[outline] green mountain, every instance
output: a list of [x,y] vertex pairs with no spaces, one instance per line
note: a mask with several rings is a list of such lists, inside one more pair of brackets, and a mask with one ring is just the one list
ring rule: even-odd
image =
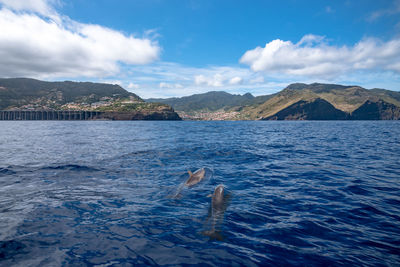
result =
[[312,102],[316,99],[320,99],[324,100],[333,106],[337,110],[350,114],[354,112],[363,105],[366,101],[375,102],[381,101],[387,103],[396,107],[400,107],[400,93],[388,90],[376,89],[368,90],[358,86],[346,86],[331,84],[326,84],[315,83],[311,84],[291,84],[280,92],[260,105],[246,107],[241,111],[243,118],[254,119],[260,119],[271,118],[279,112],[290,107],[299,101]]
[[[332,84],[311,83],[313,84],[295,83],[288,86],[280,92],[275,94],[255,97],[248,93],[244,95],[234,95],[224,92],[211,92],[178,98],[158,99],[150,99],[147,101],[154,101],[169,104],[183,116],[189,119],[231,119],[235,120],[240,119],[246,120],[269,119],[299,119],[315,120],[350,119],[398,119],[397,110],[400,106],[400,92],[393,91],[382,89],[373,89],[369,90],[361,87],[352,85],[348,86]],[[365,115],[368,109],[369,115]]]
[[127,91],[118,85],[86,82],[74,82],[70,81],[58,82],[49,82],[25,78],[16,78],[4,79],[0,79],[0,109],[4,109],[32,104],[54,108],[57,106],[72,102],[79,103],[87,103],[89,104],[100,101],[103,97],[118,98],[132,98],[138,101],[142,101],[138,96]]
[[211,91],[206,93],[193,95],[179,98],[155,99],[157,98],[150,99],[146,99],[146,101],[151,102],[156,102],[163,103],[167,104],[171,106],[177,111],[181,111],[189,113],[196,111],[216,111],[222,109],[226,110],[235,107],[239,107],[256,104],[260,104],[264,102],[268,99],[272,97],[273,95],[255,97],[249,93],[242,95],[236,95],[221,91]]
[[[166,117],[173,118],[178,117],[170,105],[176,110],[181,117],[186,119],[217,120],[306,120],[381,119],[400,119],[400,92],[381,89],[374,89],[368,90],[359,86],[348,86],[333,84],[314,83],[310,84],[296,83],[290,85],[278,93],[256,97],[250,94],[238,95],[215,91],[178,98],[156,99],[147,99],[145,103],[141,98],[117,85],[83,82],[46,82],[32,79],[20,78],[13,79],[0,79],[0,109],[17,110],[88,110],[111,113],[116,112],[115,118],[130,118],[134,112],[136,118],[146,117],[162,118]],[[154,117],[155,112],[160,113]]]
[[146,103],[140,97],[133,93],[127,91],[118,85],[86,82],[74,82],[70,81],[58,82],[48,82],[25,78],[13,78],[9,79],[0,79],[0,110],[16,111],[38,111],[42,110],[53,111],[64,110],[87,111],[95,111],[102,115],[98,119],[127,120],[180,120],[179,116],[170,106],[160,103]]
[[309,101],[301,100],[287,107],[268,117],[261,118],[264,120],[400,120],[400,107],[381,100],[374,101],[372,100],[368,100],[357,109],[350,113],[345,112],[335,108],[332,104],[320,98],[317,98]]

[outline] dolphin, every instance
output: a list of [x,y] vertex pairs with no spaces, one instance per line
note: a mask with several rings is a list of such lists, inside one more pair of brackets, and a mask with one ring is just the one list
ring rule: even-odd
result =
[[172,198],[179,198],[180,196],[181,191],[183,190],[185,186],[189,188],[197,184],[203,180],[205,178],[206,174],[206,169],[204,168],[202,168],[197,170],[193,173],[189,170],[188,169],[189,178],[183,183],[179,186],[176,192]]
[[190,177],[186,180],[185,185],[189,187],[193,186],[200,182],[205,176],[205,170],[206,169],[202,168],[193,173],[189,170],[188,172],[189,176]]
[[210,227],[211,225],[211,229],[202,233],[207,236],[213,239],[216,239],[222,241],[223,237],[220,232],[217,228],[219,228],[223,221],[224,214],[229,204],[231,196],[230,194],[225,194],[225,189],[223,184],[216,186],[216,187],[212,195],[208,196],[212,198],[208,216],[206,223],[211,220]]

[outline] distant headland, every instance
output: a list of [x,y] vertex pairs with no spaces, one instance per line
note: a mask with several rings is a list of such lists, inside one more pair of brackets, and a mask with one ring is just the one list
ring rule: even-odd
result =
[[137,95],[127,91],[118,85],[98,83],[65,81],[61,82],[48,82],[25,78],[0,79],[0,120],[179,120],[183,119],[188,120],[400,120],[400,92],[381,89],[366,89],[359,86],[349,86],[317,83],[309,84],[295,83],[288,86],[280,92],[270,95],[254,96],[249,93],[242,95],[235,95],[220,91],[215,91],[178,98],[156,98],[143,100]]
[[105,84],[101,83],[81,82],[63,81],[65,82],[48,82],[25,78],[12,78],[8,79],[0,79],[0,120],[181,120],[178,114],[169,105],[160,103],[147,103],[135,94],[127,91],[118,85]]
[[359,86],[346,86],[334,84],[326,84],[316,83],[310,84],[294,83],[277,93],[268,95],[254,96],[248,93],[243,95],[234,95],[224,92],[212,91],[207,93],[178,98],[156,99],[149,99],[145,101],[164,103],[172,106],[183,119],[202,120],[400,120],[400,92],[381,89],[366,89]]

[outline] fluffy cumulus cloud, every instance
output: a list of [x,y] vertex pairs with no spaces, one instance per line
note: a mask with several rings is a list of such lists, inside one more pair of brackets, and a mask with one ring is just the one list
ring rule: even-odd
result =
[[4,76],[14,77],[19,76],[44,77],[106,77],[118,73],[120,69],[120,63],[131,64],[147,64],[159,58],[160,47],[152,40],[124,34],[118,31],[97,25],[79,23],[57,13],[52,6],[57,0],[0,0],[0,55],[0,73]]
[[198,85],[204,85],[212,87],[222,87],[225,79],[226,79],[224,76],[219,73],[217,73],[210,77],[206,77],[205,75],[196,75],[194,78],[195,84]]
[[127,84],[127,88],[130,89],[136,89],[140,88],[140,85],[138,84],[132,83],[134,82],[130,82]]
[[[255,95],[264,95],[278,92],[293,82],[310,83],[318,82],[323,83],[335,83],[349,85],[355,84],[368,88],[384,88],[394,90],[398,90],[398,85],[400,81],[400,77],[393,72],[354,72],[334,78],[312,78],[289,75],[278,74],[274,74],[263,72],[255,72],[244,66],[219,66],[195,67],[169,62],[159,62],[147,65],[133,65],[129,67],[124,77],[117,77],[114,79],[121,79],[123,87],[137,94],[143,98],[177,97],[208,92],[209,91],[219,90],[234,94],[243,94],[249,92]],[[130,85],[133,81],[135,86]]]
[[234,77],[229,80],[229,84],[233,85],[237,85],[242,83],[243,81],[244,80],[240,77],[236,76],[237,77]]
[[353,46],[339,46],[329,45],[323,37],[314,35],[305,35],[297,44],[290,41],[274,40],[266,44],[265,47],[258,47],[245,53],[239,62],[249,65],[253,71],[259,72],[278,73],[286,75],[302,76],[318,78],[332,78],[354,71],[391,71],[400,73],[400,39],[394,39],[390,41],[384,42],[377,39],[370,38],[362,40]]
[[[131,77],[135,76],[135,82],[141,85],[137,88],[127,88],[143,98],[176,97],[202,93],[216,90],[225,91],[234,94],[243,94],[249,92],[255,95],[267,94],[272,93],[285,87],[289,82],[285,80],[284,82],[280,81],[271,77],[264,77],[264,73],[257,73],[252,71],[246,67],[236,66],[219,66],[193,67],[176,63],[168,62],[157,62],[152,64],[141,66],[131,66],[126,77]],[[127,86],[132,81],[128,80],[123,83]]]
[[237,74],[248,76],[249,73],[244,71],[240,68],[220,67],[218,68],[214,68],[199,70],[204,72],[204,74],[196,75],[194,77],[194,84],[198,86],[217,87],[235,86],[242,84],[244,80],[241,76],[237,76]]

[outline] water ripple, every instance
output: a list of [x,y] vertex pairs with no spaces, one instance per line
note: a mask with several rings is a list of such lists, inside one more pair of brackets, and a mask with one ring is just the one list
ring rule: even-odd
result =
[[[51,122],[8,122],[4,121],[0,131],[0,265],[39,266],[75,266],[180,265],[195,264],[207,266],[310,266],[397,266],[400,261],[400,182],[400,124],[396,122]],[[211,201],[208,196],[218,184],[223,184],[231,197],[220,217],[210,217]],[[207,167],[208,176],[196,186],[182,190],[179,198],[170,198],[188,177],[187,171],[202,168]],[[203,234],[214,225],[224,240],[211,239]]]

